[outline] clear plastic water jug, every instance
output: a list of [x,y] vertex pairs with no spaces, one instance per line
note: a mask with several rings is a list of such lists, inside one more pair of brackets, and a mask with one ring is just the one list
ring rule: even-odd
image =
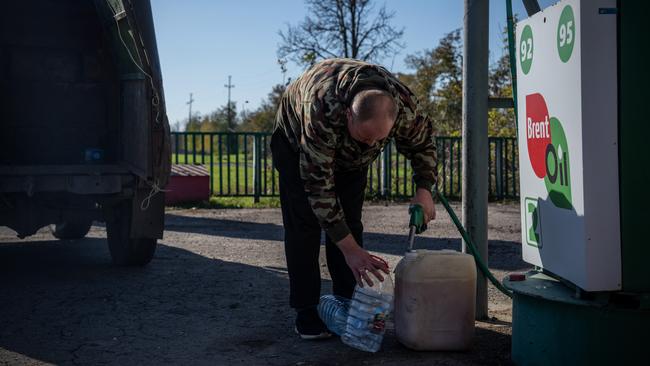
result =
[[317,308],[319,316],[331,332],[340,336],[344,332],[346,327],[350,304],[350,299],[335,295],[324,295],[320,297],[319,304]]
[[350,303],[348,315],[345,330],[341,336],[342,341],[349,346],[365,351],[372,352],[376,352],[380,349],[385,331],[385,320],[392,310],[393,304],[393,281],[389,275],[385,275],[383,283],[376,279],[374,286],[356,286],[353,297]]

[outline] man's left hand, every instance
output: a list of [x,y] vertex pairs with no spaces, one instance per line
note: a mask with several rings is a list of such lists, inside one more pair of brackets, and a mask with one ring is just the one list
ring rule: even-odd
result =
[[422,206],[424,213],[425,224],[426,224],[435,219],[436,215],[435,207],[432,196],[431,192],[429,190],[422,188],[418,188],[414,197],[411,203],[414,204],[418,204]]

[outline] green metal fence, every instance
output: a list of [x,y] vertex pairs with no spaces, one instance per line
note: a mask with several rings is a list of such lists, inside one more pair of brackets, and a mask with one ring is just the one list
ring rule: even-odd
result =
[[[270,146],[271,133],[173,132],[172,137],[172,164],[198,164],[206,166],[210,174],[210,182],[211,194],[219,196],[260,197],[279,196],[277,171],[273,168]],[[394,143],[390,143],[369,167],[367,195],[382,198],[402,198],[412,196],[414,189],[412,178],[412,169],[406,158],[397,152]],[[494,200],[515,199],[519,194],[518,155],[516,138],[489,138],[489,154],[487,158],[489,173],[489,197]],[[460,137],[437,137],[438,175],[437,189],[452,198],[460,198],[461,193],[462,171],[461,161],[462,141]]]

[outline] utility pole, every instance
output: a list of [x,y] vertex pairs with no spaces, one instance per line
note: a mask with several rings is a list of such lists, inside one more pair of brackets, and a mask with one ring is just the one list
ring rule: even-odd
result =
[[246,100],[245,101],[242,107],[243,114],[243,118],[245,121],[248,117],[248,114],[246,108],[246,107],[249,102],[250,101]]
[[[475,244],[478,252],[487,266],[488,256],[487,235],[488,157],[489,153],[487,132],[488,116],[488,52],[489,30],[489,0],[465,0],[463,66],[462,135],[462,220],[464,225]],[[488,315],[487,286],[487,278],[479,272],[477,276],[476,311],[475,315],[476,319],[486,319]],[[463,252],[467,252],[466,242],[463,242]]]
[[191,123],[192,115],[192,105],[194,101],[193,97],[193,93],[190,93],[189,101],[186,103],[189,107],[188,122],[189,125]]
[[228,90],[227,114],[228,122],[228,128],[230,132],[234,132],[234,127],[232,121],[232,116],[231,95],[231,89],[235,87],[236,86],[231,83],[231,75],[229,75],[228,78],[228,84],[224,85]]

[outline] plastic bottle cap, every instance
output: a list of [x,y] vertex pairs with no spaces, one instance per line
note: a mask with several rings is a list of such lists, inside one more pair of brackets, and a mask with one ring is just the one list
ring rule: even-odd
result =
[[525,274],[519,273],[513,273],[509,275],[509,281],[515,282],[527,280]]
[[419,254],[415,251],[410,251],[405,254],[406,259],[407,258],[412,259],[418,257]]

